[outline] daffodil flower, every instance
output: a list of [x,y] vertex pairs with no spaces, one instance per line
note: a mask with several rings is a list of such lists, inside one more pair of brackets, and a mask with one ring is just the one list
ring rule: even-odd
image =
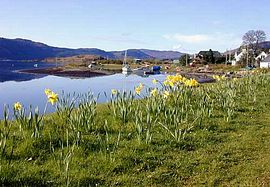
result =
[[16,102],[15,104],[14,102],[14,110],[16,111],[20,111],[22,108],[22,106],[20,102]]
[[49,89],[45,89],[45,91],[44,91],[47,96],[51,94],[53,92]]
[[167,80],[166,80],[163,82],[164,86],[169,86],[170,84],[171,83]]
[[152,89],[150,93],[152,96],[156,97],[158,95],[158,91],[156,87],[155,89]]
[[142,88],[140,87],[136,87],[135,90],[136,94],[140,95]]
[[111,91],[112,95],[116,95],[117,94],[117,90],[116,89],[112,89]]
[[163,96],[166,100],[170,95],[171,94],[167,91],[164,91]]
[[58,100],[58,94],[56,94],[53,92],[52,92],[47,96],[48,98],[48,102],[50,102],[53,106]]
[[169,81],[169,85],[172,87],[176,86],[174,85],[174,81]]
[[155,79],[153,79],[152,82],[153,84],[157,84],[159,82]]
[[198,80],[192,79],[188,80],[186,80],[184,84],[185,84],[185,86],[191,87],[195,87],[199,85],[200,84],[196,81]]

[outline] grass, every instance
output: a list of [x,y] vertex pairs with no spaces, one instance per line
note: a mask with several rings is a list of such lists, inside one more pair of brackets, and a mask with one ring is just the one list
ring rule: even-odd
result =
[[[88,128],[79,129],[86,126],[74,125],[79,123],[74,119],[72,124],[65,122],[65,118],[56,114],[46,116],[42,122],[43,126],[39,137],[32,137],[33,128],[24,128],[20,129],[17,121],[1,121],[1,145],[3,145],[3,132],[8,132],[6,147],[0,158],[0,181],[3,186],[270,186],[270,153],[269,149],[270,141],[270,93],[270,86],[267,82],[270,78],[267,74],[245,78],[236,82],[228,81],[212,84],[202,85],[198,88],[187,89],[187,94],[191,93],[195,100],[183,100],[189,103],[188,107],[200,112],[200,108],[196,103],[202,100],[195,98],[204,98],[202,93],[209,90],[213,97],[214,105],[208,105],[205,99],[201,106],[213,107],[213,114],[209,117],[203,117],[201,123],[196,123],[191,131],[187,131],[186,135],[178,141],[171,136],[159,123],[163,121],[162,112],[156,117],[156,108],[152,106],[159,100],[145,99],[133,101],[131,114],[127,113],[127,119],[123,120],[120,116],[113,114],[113,110],[125,112],[129,109],[120,100],[114,103],[97,105],[93,113],[92,108],[96,103],[88,107],[82,106],[84,111],[89,111],[86,115],[94,115],[94,121],[89,122],[92,126]],[[147,111],[151,114],[147,122],[152,125],[151,130],[152,137],[151,141],[146,142],[146,130],[139,136],[135,126],[136,120],[134,114],[140,115],[140,111]],[[234,110],[232,117],[227,120],[227,110],[230,106],[225,103],[225,109],[221,104],[225,101],[231,102],[230,98],[218,100],[220,95],[227,96],[232,85],[236,93],[233,106]],[[187,109],[188,117],[188,124],[193,123],[196,114],[191,115],[192,110]],[[173,124],[174,115],[165,120]],[[146,120],[148,114],[143,112],[141,118]],[[172,97],[170,102],[174,102],[175,93]],[[10,127],[10,131],[5,131],[6,127]],[[174,105],[167,103],[168,108]],[[136,106],[139,106],[139,111],[135,110]],[[199,113],[199,116],[209,114]],[[167,127],[173,130],[173,125]],[[184,125],[181,120],[181,129]],[[73,113],[80,109],[74,109]],[[181,103],[182,99],[176,101]]]

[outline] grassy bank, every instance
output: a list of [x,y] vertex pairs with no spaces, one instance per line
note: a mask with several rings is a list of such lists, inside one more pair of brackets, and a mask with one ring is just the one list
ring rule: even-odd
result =
[[50,102],[54,103],[57,108],[55,114],[43,117],[41,112],[32,113],[32,118],[19,106],[14,109],[15,116],[10,108],[10,117],[1,121],[0,143],[1,153],[0,180],[2,185],[16,186],[20,185],[37,186],[157,186],[216,186],[220,185],[231,186],[267,186],[270,182],[270,153],[269,149],[270,139],[270,84],[270,76],[265,74],[258,74],[235,80],[226,80],[222,78],[215,84],[200,85],[196,83],[178,76],[170,76],[160,89],[155,90],[156,82],[150,88],[140,85],[134,90],[139,94],[142,89],[149,89],[149,96],[140,100],[134,100],[135,93],[124,93],[114,90],[110,98],[110,104],[97,105],[91,94],[77,97],[81,104],[78,109],[73,107],[73,96],[60,97],[57,102],[48,92]]

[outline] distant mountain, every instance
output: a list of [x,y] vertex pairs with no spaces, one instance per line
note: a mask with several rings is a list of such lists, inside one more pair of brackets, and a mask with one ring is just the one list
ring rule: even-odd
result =
[[29,40],[21,39],[12,39],[0,38],[0,59],[21,60],[39,60],[44,59],[50,57],[68,57],[72,56],[85,54],[90,55],[96,55],[111,58],[115,58],[114,55],[106,51],[94,48],[83,48],[77,49],[61,48],[49,46],[45,44]]
[[260,48],[269,49],[270,49],[270,41],[264,41],[266,42],[261,42],[259,45]]
[[[40,60],[53,57],[69,57],[79,55],[94,55],[101,56],[105,58],[116,59],[123,59],[125,51],[114,51],[108,52],[100,49],[94,48],[83,48],[75,49],[54,47],[45,44],[24,39],[12,39],[0,38],[0,60],[6,60],[4,59],[15,60]],[[128,49],[128,58],[151,59],[176,59],[180,57],[183,53],[172,51],[162,51],[143,49]]]
[[[137,49],[128,49],[127,52],[127,57],[130,58],[145,59],[153,59],[153,57],[149,55],[148,55],[141,51]],[[117,59],[123,59],[125,54],[125,51],[111,51],[112,55],[113,53],[114,55]]]
[[184,54],[176,51],[163,51],[155,50],[141,49],[141,51],[148,55],[149,55],[157,59],[178,59]]
[[[166,59],[177,59],[181,57],[184,54],[176,51],[161,51],[157,50],[141,49],[128,49],[127,52],[127,56],[130,58],[147,59],[157,59],[161,60]],[[120,59],[124,58],[125,51],[111,51],[111,53],[115,55],[116,58]]]

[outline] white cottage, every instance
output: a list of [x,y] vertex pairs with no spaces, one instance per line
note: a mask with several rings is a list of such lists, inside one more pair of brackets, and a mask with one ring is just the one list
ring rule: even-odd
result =
[[268,53],[267,55],[264,51],[262,52],[255,58],[257,60],[255,61],[260,61],[265,59],[268,55]]
[[267,56],[264,60],[260,62],[260,68],[270,68],[270,56]]

